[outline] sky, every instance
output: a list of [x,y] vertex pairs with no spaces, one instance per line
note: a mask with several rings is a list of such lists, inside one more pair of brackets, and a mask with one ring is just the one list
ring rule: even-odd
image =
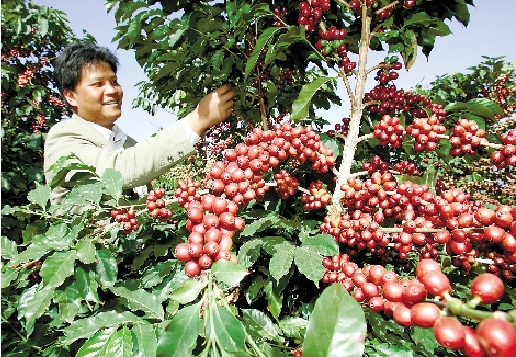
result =
[[[456,21],[447,22],[453,34],[446,37],[437,37],[434,49],[427,60],[420,50],[415,63],[409,71],[401,70],[399,79],[394,82],[398,88],[407,90],[419,84],[426,86],[439,75],[466,72],[469,67],[479,64],[484,56],[492,57],[505,56],[507,61],[516,62],[516,40],[514,36],[516,0],[474,0],[475,7],[470,7],[470,23],[467,29]],[[70,26],[77,36],[82,36],[84,30],[95,37],[98,44],[109,48],[117,54],[120,62],[118,77],[124,91],[122,110],[122,116],[117,122],[124,132],[138,141],[150,136],[160,127],[169,126],[177,120],[175,114],[160,110],[154,117],[139,108],[132,108],[132,101],[138,94],[136,83],[145,80],[144,71],[135,60],[133,51],[117,49],[117,42],[111,40],[116,36],[114,12],[107,13],[104,0],[33,0],[39,5],[56,8],[64,12],[70,22]],[[332,123],[340,123],[343,117],[349,115],[349,105],[341,107],[335,106],[327,111],[316,112]],[[381,61],[387,52],[371,53],[369,60],[371,66]],[[340,85],[337,90],[344,103],[348,102],[344,87]],[[371,83],[368,90],[375,84]]]

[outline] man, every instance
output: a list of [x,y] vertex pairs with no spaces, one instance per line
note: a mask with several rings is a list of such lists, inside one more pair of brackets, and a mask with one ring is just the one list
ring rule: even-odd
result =
[[[151,180],[168,171],[170,167],[194,151],[194,146],[205,130],[223,121],[232,114],[234,92],[229,85],[223,85],[207,95],[201,100],[195,110],[169,127],[159,131],[152,137],[137,143],[126,135],[114,123],[121,115],[123,91],[117,79],[118,58],[106,48],[87,43],[72,43],[66,47],[56,60],[54,66],[55,78],[60,91],[74,112],[72,118],[62,121],[51,128],[46,139],[44,147],[44,166],[47,182],[52,177],[48,170],[59,158],[74,153],[86,164],[94,166],[100,176],[108,168],[121,172],[125,188],[133,188],[149,184]],[[58,187],[53,192],[51,202],[59,202],[69,190],[65,182],[64,187]]]

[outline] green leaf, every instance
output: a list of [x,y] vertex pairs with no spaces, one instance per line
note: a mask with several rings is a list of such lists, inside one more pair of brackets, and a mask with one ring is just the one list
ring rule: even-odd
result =
[[242,322],[235,318],[233,314],[223,307],[217,304],[210,304],[210,305],[206,314],[206,326],[212,326],[212,328],[206,327],[206,336],[207,340],[218,340],[222,348],[228,353],[232,355],[236,353],[245,353],[245,344],[246,334]]
[[419,25],[428,26],[434,24],[438,22],[437,18],[432,17],[425,12],[419,12],[412,15],[410,15],[404,19],[404,27],[407,27],[413,25]]
[[[333,236],[329,234],[318,234],[314,236],[308,236],[304,239],[302,239],[302,245],[309,248],[309,249],[314,251],[321,255],[327,256],[336,255],[339,251],[339,247],[335,240]],[[299,236],[302,237],[302,235]]]
[[201,325],[200,314],[200,303],[186,307],[178,311],[174,317],[168,325],[163,333],[159,335],[158,339],[156,356],[160,357],[171,357],[175,356],[182,357],[191,357],[192,355],[191,351],[195,346]]
[[243,278],[249,274],[247,269],[243,268],[237,264],[230,261],[221,260],[214,263],[211,268],[211,272],[218,281],[223,283],[229,286],[234,286],[238,285]]
[[44,260],[41,266],[40,273],[44,285],[53,288],[61,286],[66,278],[74,274],[74,269],[76,256],[76,252],[72,251],[70,252],[56,252]]
[[291,338],[300,338],[304,337],[305,333],[308,323],[308,321],[302,318],[295,317],[293,318],[288,318],[280,320],[278,324],[283,334],[284,335]]
[[87,318],[76,320],[71,325],[67,326],[63,329],[64,336],[60,338],[60,342],[68,346],[78,339],[85,338],[92,336],[102,329],[107,328],[117,328],[121,325],[126,324],[135,324],[143,322],[138,316],[128,311],[123,311],[121,312],[112,310],[114,311],[101,312]]
[[322,264],[322,256],[317,251],[310,248],[310,246],[302,246],[300,247],[296,247],[294,254],[294,261],[298,268],[301,273],[314,282],[317,287],[319,282],[323,276],[326,270]]
[[256,43],[250,58],[247,60],[244,72],[244,81],[246,81],[249,76],[255,69],[257,61],[262,50],[273,37],[276,33],[278,31],[282,29],[281,27],[270,27],[265,30],[260,36],[256,42]]
[[273,225],[278,222],[279,218],[279,217],[271,215],[264,217],[256,220],[246,225],[244,229],[241,233],[240,235],[243,236],[253,236],[258,232],[262,231],[269,228],[272,224]]
[[238,255],[238,261],[241,266],[245,268],[249,268],[256,262],[260,255],[261,248],[264,244],[263,240],[259,239],[255,239],[246,242],[241,246]]
[[85,238],[79,240],[76,245],[77,258],[84,264],[91,264],[97,262],[96,254],[96,250],[95,246],[90,239]]
[[35,285],[33,289],[29,289],[24,291],[19,300],[19,312],[26,320],[28,325],[32,325],[34,321],[40,317],[47,311],[52,299],[55,290],[52,286],[47,286],[42,289],[37,290],[39,286]]
[[3,235],[2,235],[0,239],[1,239],[1,246],[0,253],[1,257],[6,259],[8,260],[12,260],[18,253],[18,248],[17,250],[18,244],[14,241],[10,240],[7,236]]
[[117,276],[118,272],[116,260],[108,249],[101,249],[96,252],[98,261],[97,268],[97,274],[99,275],[100,281],[103,287],[110,287],[114,285],[117,281]]
[[[303,344],[303,355],[314,357],[359,357],[363,355],[365,346],[365,340],[367,332],[367,327],[364,312],[359,303],[355,301],[341,284],[333,284],[325,289],[315,303],[314,309],[310,316]],[[331,306],[331,313],[327,312]]]
[[157,300],[156,296],[142,289],[135,290],[133,291],[123,287],[112,287],[111,290],[114,294],[126,300],[127,300],[127,307],[132,311],[143,311],[145,314],[145,318],[150,319],[156,319],[162,321],[164,320],[164,312],[163,307],[159,301]]
[[275,290],[273,280],[269,279],[267,283],[264,288],[264,289],[268,303],[268,309],[274,318],[278,319],[281,311],[282,303],[282,298],[280,294]]
[[102,330],[90,337],[78,351],[75,357],[104,357],[107,353],[106,348],[109,340],[116,331],[116,329],[105,329],[107,330]]
[[87,207],[91,205],[96,205],[100,200],[102,196],[102,187],[97,183],[91,184],[77,185],[73,187],[70,193],[66,196],[64,201],[64,205],[67,205],[83,207],[83,206]]
[[27,249],[18,255],[13,257],[10,262],[13,265],[18,265],[24,262],[33,261],[38,260],[49,251],[49,247],[45,244],[41,243],[33,243],[28,246]]
[[148,323],[140,323],[133,326],[131,330],[135,336],[136,340],[136,343],[134,347],[134,357],[155,357],[156,355],[157,341],[155,335],[155,331],[152,325]]
[[242,309],[242,318],[245,326],[248,331],[252,331],[255,336],[280,343],[284,343],[284,338],[280,336],[280,332],[278,328],[270,319],[264,312],[254,309]]
[[433,329],[429,328],[424,328],[417,326],[412,326],[411,336],[416,345],[422,348],[428,352],[433,355],[435,350],[439,345],[434,336]]
[[198,298],[201,291],[207,286],[207,282],[202,282],[198,280],[192,279],[188,279],[183,285],[177,288],[170,293],[169,297],[174,300],[182,304],[186,304],[191,302]]
[[116,200],[119,200],[122,195],[123,179],[122,174],[114,169],[108,168],[102,175],[100,178],[104,193],[112,197]]
[[335,80],[335,77],[329,77],[321,76],[314,80],[313,82],[305,84],[302,88],[299,94],[298,98],[295,99],[292,105],[292,109],[291,118],[294,120],[299,120],[303,119],[308,116],[309,111],[309,107],[313,96],[319,89],[322,86],[326,83],[331,80]]
[[27,197],[31,203],[39,205],[41,208],[45,209],[50,197],[51,191],[51,187],[47,185],[43,185],[37,184],[37,187],[29,192]]
[[270,275],[279,282],[280,278],[288,273],[291,267],[294,256],[295,246],[285,241],[275,246],[275,252],[272,256],[270,260],[269,265]]

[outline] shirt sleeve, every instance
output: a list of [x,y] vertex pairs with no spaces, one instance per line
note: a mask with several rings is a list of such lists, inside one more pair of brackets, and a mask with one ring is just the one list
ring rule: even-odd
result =
[[192,145],[194,145],[198,143],[201,138],[197,133],[192,130],[186,119],[187,118],[184,118],[179,120],[180,125],[182,126],[185,131],[188,138]]

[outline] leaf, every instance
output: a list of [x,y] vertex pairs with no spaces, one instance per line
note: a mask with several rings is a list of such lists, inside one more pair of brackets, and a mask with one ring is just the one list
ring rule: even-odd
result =
[[280,278],[288,273],[291,267],[294,256],[295,246],[285,241],[275,246],[275,252],[272,256],[269,263],[270,276],[279,281]]
[[191,302],[198,298],[201,291],[206,287],[208,283],[193,279],[188,279],[183,285],[177,288],[170,293],[169,297],[174,300],[182,304],[186,304]]
[[[303,355],[314,357],[359,357],[363,355],[365,346],[365,340],[367,332],[367,327],[364,312],[359,303],[355,301],[341,284],[334,284],[324,289],[315,303],[314,309],[310,316],[303,344]],[[331,306],[331,313],[328,311]]]
[[156,355],[157,341],[155,335],[155,331],[152,325],[148,323],[140,323],[133,326],[131,330],[135,336],[136,340],[134,347],[134,357],[155,357]]
[[291,118],[294,120],[299,120],[303,119],[308,116],[309,110],[309,106],[313,96],[317,91],[322,86],[327,82],[331,80],[335,80],[335,77],[329,77],[321,76],[314,80],[313,82],[305,84],[302,88],[298,97],[294,101],[292,105],[292,109]]
[[274,341],[280,343],[284,343],[284,338],[280,336],[280,332],[278,328],[269,318],[264,312],[254,309],[242,309],[242,318],[247,330],[251,330],[255,334],[253,335],[263,337],[269,340]]
[[107,351],[106,350],[107,343],[111,337],[116,331],[116,329],[105,329],[107,330],[102,330],[90,337],[84,344],[77,352],[76,357],[102,357],[106,356]]
[[288,318],[280,320],[278,324],[283,334],[288,337],[295,338],[302,338],[305,334],[306,328],[308,324],[308,321],[302,318],[295,317],[293,318]]
[[335,240],[333,236],[329,234],[318,234],[314,236],[309,236],[302,240],[302,245],[309,248],[309,249],[314,251],[321,255],[327,256],[336,255],[339,251],[339,247]]
[[101,249],[96,252],[97,256],[98,263],[96,269],[103,287],[109,287],[114,285],[117,281],[117,277],[118,271],[116,261],[110,251],[106,249]]
[[7,236],[3,235],[2,235],[0,239],[1,239],[1,247],[0,251],[1,257],[6,259],[8,260],[12,260],[18,253],[18,248],[17,250],[18,244],[14,241],[10,240]]
[[221,348],[222,348],[228,353],[232,355],[235,353],[245,353],[245,344],[246,334],[242,322],[235,318],[233,314],[223,307],[217,304],[211,304],[206,313],[206,326],[212,326],[212,328],[206,327],[206,336],[207,340],[218,340]]
[[74,186],[69,194],[65,197],[64,204],[65,205],[77,206],[82,207],[87,207],[91,205],[96,205],[100,201],[102,194],[102,187],[97,183],[90,184],[78,185]]
[[429,328],[424,328],[417,326],[412,326],[412,331],[411,336],[415,344],[431,354],[433,355],[435,350],[439,345],[434,336],[433,329]]
[[76,245],[76,251],[78,260],[85,264],[91,264],[97,262],[96,254],[96,250],[95,246],[90,239],[83,238],[79,240]]
[[268,303],[268,309],[274,318],[278,319],[281,311],[282,303],[282,298],[280,294],[274,288],[274,283],[270,278],[264,288],[264,289]]
[[241,232],[240,236],[253,236],[258,232],[262,231],[268,228],[279,220],[279,217],[271,215],[264,217],[254,221],[249,224],[246,224],[245,229]]
[[41,208],[45,209],[48,202],[50,198],[51,191],[51,187],[47,185],[43,185],[37,184],[37,187],[29,192],[27,197],[31,203],[39,205]]
[[317,287],[319,282],[325,273],[326,269],[322,264],[322,256],[316,250],[310,249],[310,246],[302,246],[300,247],[296,247],[294,254],[294,262],[298,268],[301,273],[314,282]]
[[192,353],[191,352],[197,341],[200,325],[200,303],[186,307],[178,311],[174,317],[168,325],[163,333],[159,335],[158,339],[156,356],[160,357],[170,357],[174,356],[183,357],[191,357]]
[[270,27],[265,30],[260,36],[256,42],[256,43],[250,58],[247,60],[244,72],[244,81],[246,81],[249,76],[255,69],[257,61],[262,49],[263,49],[276,33],[277,31],[281,30],[281,27]]
[[55,290],[52,286],[47,286],[42,289],[37,290],[39,286],[35,286],[35,288],[26,290],[20,297],[18,310],[25,317],[27,325],[32,325],[34,321],[43,315],[47,311],[52,299]]
[[221,260],[214,263],[211,268],[211,272],[218,281],[223,283],[229,286],[234,286],[238,285],[243,278],[249,274],[247,269],[243,268],[234,262]]
[[438,19],[433,17],[432,17],[425,12],[419,12],[412,15],[407,16],[404,20],[404,27],[407,27],[413,25],[419,25],[428,26],[437,23]]
[[121,312],[112,310],[114,311],[101,312],[87,318],[76,320],[70,325],[63,328],[64,336],[60,337],[60,342],[68,346],[78,339],[85,338],[92,336],[102,329],[107,328],[117,328],[121,325],[126,324],[135,324],[143,322],[138,316],[128,311],[123,311]]
[[238,261],[241,266],[245,268],[251,267],[256,261],[260,255],[261,248],[264,244],[263,240],[259,239],[255,239],[246,242],[241,246],[238,255]]
[[48,253],[49,249],[48,245],[41,243],[33,243],[28,245],[26,250],[15,256],[11,258],[10,264],[15,265],[19,265],[24,262],[40,260],[39,259],[43,256]]
[[164,320],[164,312],[163,307],[159,301],[157,300],[156,296],[142,289],[135,290],[133,291],[123,287],[112,287],[111,290],[114,294],[126,300],[127,300],[127,307],[132,311],[137,311],[139,310],[144,312],[147,319],[156,319],[162,321]]
[[56,252],[44,260],[40,270],[40,274],[44,285],[53,288],[61,286],[66,278],[73,275],[76,257],[76,252],[73,251],[69,252]]
[[123,178],[121,173],[111,168],[107,168],[104,172],[100,178],[103,189],[103,193],[104,193],[112,197],[116,200],[119,200],[122,195]]

